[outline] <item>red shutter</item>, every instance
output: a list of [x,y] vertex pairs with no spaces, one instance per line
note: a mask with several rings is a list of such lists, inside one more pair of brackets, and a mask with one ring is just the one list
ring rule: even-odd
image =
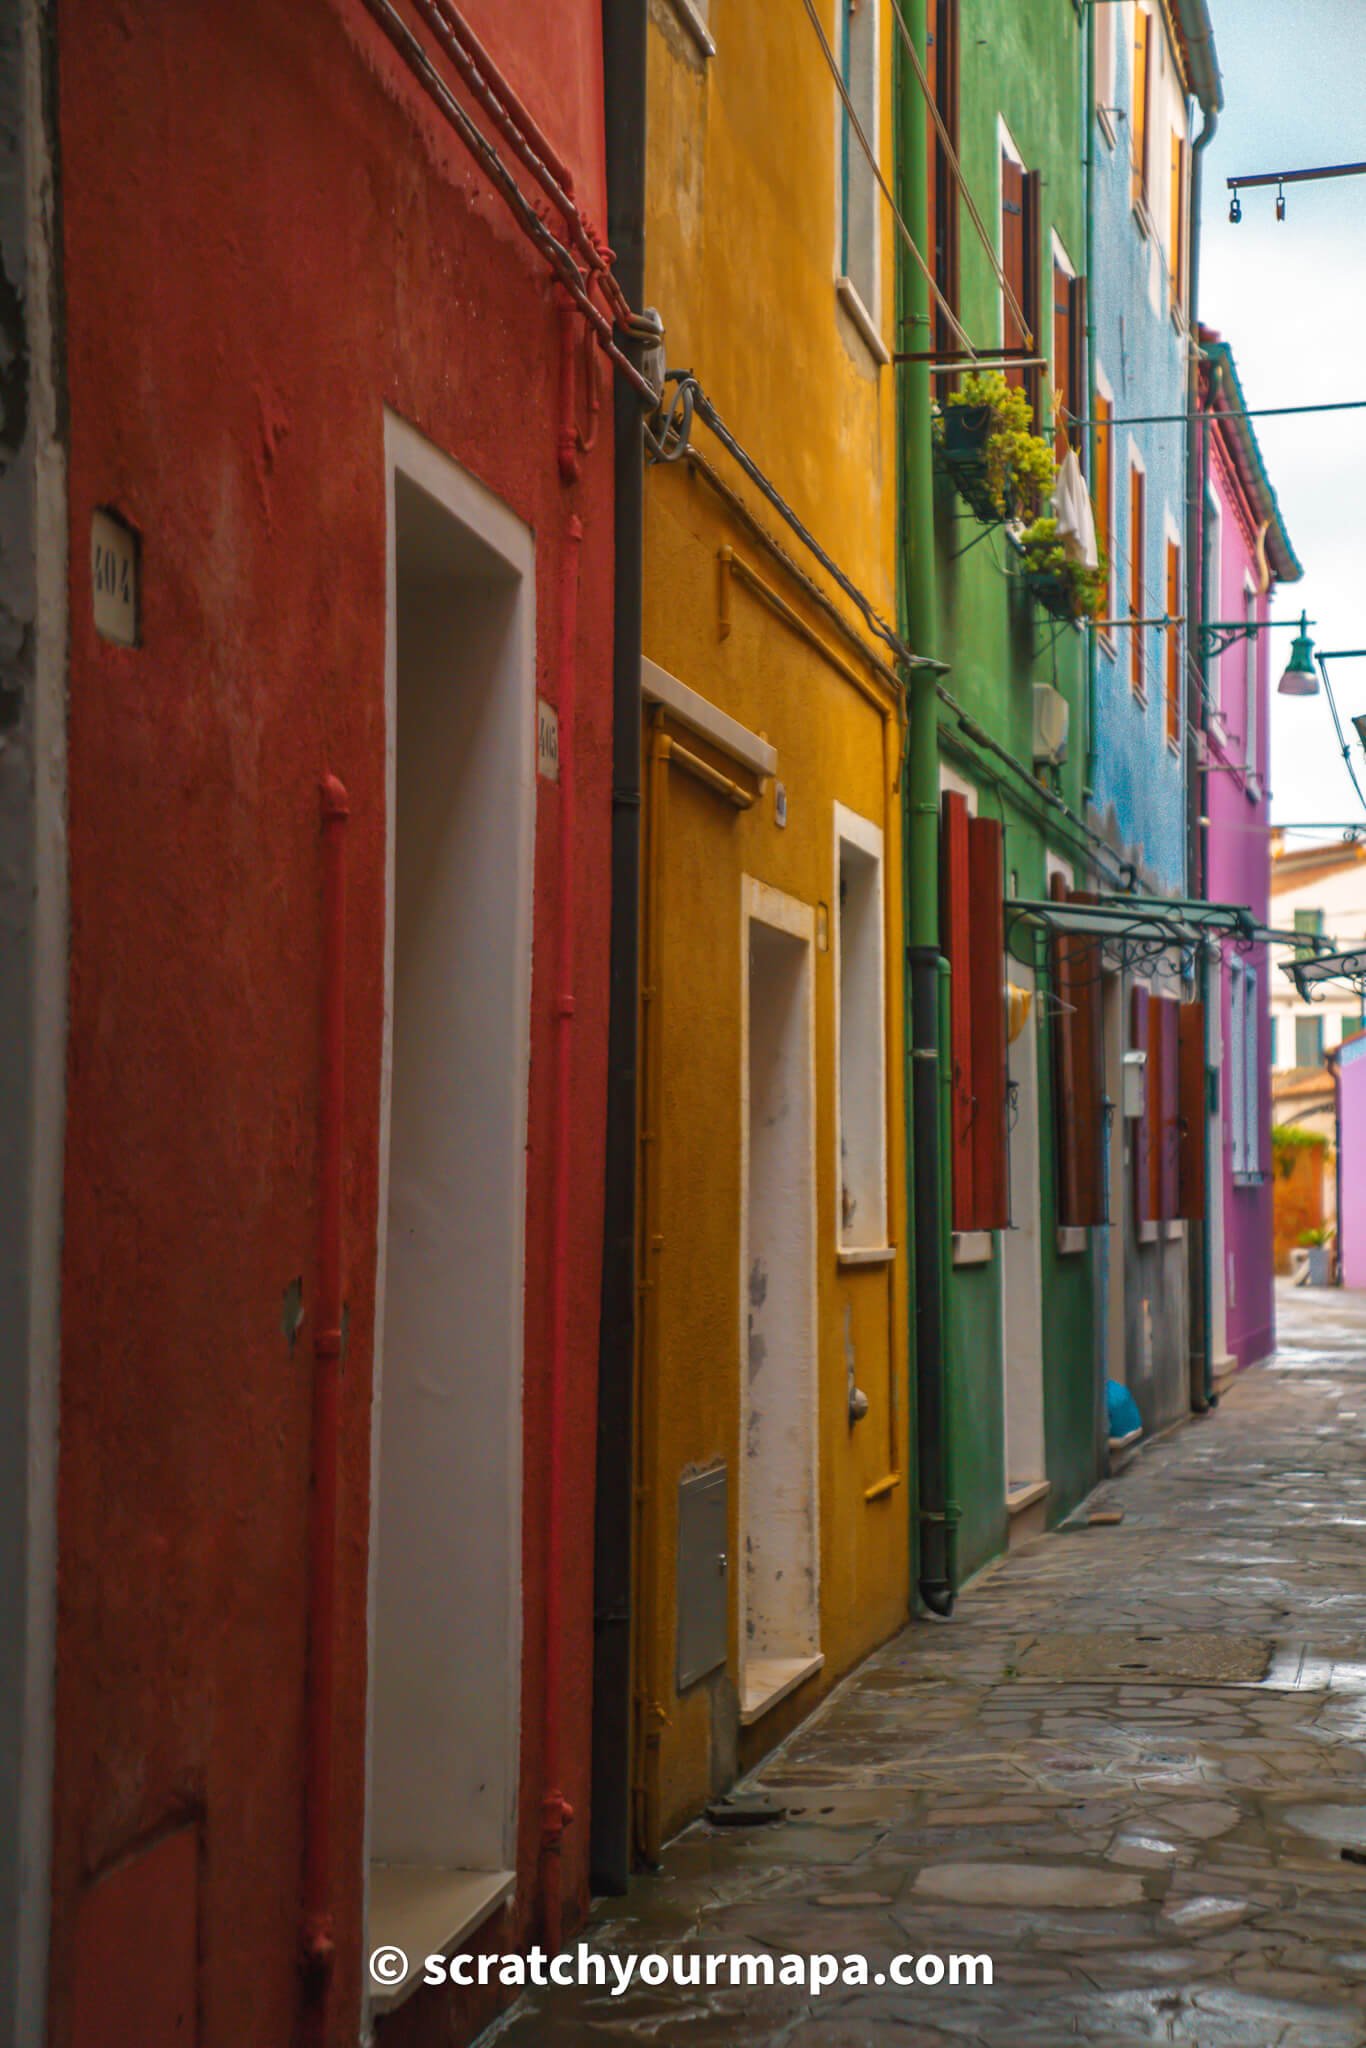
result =
[[950,968],[950,1078],[951,1114],[952,1228],[958,1232],[976,1229],[974,1184],[971,993],[971,895],[968,806],[965,799],[955,791],[944,795],[941,870],[941,948]]
[[[1054,989],[1060,1004],[1054,1031],[1055,1124],[1058,1160],[1058,1223],[1064,1227],[1097,1225],[1106,1222],[1103,1138],[1104,1060],[1100,942],[1093,938],[1061,934],[1053,940]],[[1069,892],[1061,876],[1055,875],[1049,884],[1052,900],[1083,905],[1095,899],[1084,892]]]
[[1134,1211],[1136,1222],[1154,1221],[1152,1162],[1155,1093],[1158,1077],[1154,1070],[1155,1048],[1150,1041],[1149,1018],[1150,1001],[1147,987],[1137,983],[1131,990],[1131,1046],[1133,1050],[1148,1053],[1148,1064],[1144,1070],[1145,1108],[1142,1116],[1132,1120],[1133,1141]]
[[[1074,939],[1060,933],[1052,941],[1054,993],[1058,1002],[1053,1031],[1058,1224],[1068,1227],[1078,1219],[1082,1209],[1078,1108],[1076,1098],[1077,1065],[1075,1043],[1077,1017],[1075,991],[1077,979]],[[1068,894],[1063,877],[1056,873],[1050,878],[1049,893],[1054,901],[1063,902]]]
[[972,818],[969,823],[970,921],[970,978],[973,1092],[975,1103],[972,1131],[974,1208],[977,1229],[1005,1228],[1010,1223],[1006,1132],[1007,1070],[1005,1007],[1005,953],[1002,825],[996,819]]
[[1180,1050],[1180,1004],[1174,997],[1157,998],[1157,1037],[1161,1047],[1160,1140],[1158,1183],[1158,1215],[1165,1221],[1179,1216],[1179,1171],[1180,1133],[1179,1110]]
[[1178,1214],[1187,1219],[1202,1219],[1206,1214],[1205,1183],[1206,1133],[1205,1083],[1205,1017],[1203,1001],[1191,1001],[1180,1005],[1179,1087],[1178,1094],[1179,1165]]

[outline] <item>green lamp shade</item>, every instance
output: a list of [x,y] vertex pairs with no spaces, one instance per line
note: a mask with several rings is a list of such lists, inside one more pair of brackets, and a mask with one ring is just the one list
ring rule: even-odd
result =
[[1313,644],[1307,632],[1307,617],[1302,613],[1299,632],[1294,639],[1290,656],[1278,686],[1279,694],[1306,696],[1319,693],[1320,684],[1314,661]]

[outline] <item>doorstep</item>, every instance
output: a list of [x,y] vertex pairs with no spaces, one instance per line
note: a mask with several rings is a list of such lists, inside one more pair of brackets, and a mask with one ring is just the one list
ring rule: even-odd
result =
[[1047,1524],[1047,1504],[1051,1489],[1050,1482],[1043,1479],[1007,1488],[1006,1503],[1008,1518],[1008,1548],[1012,1549],[1046,1532]]
[[777,1659],[747,1659],[742,1667],[740,1724],[749,1726],[794,1691],[807,1678],[820,1670],[824,1663],[823,1653],[803,1658]]
[[426,1955],[453,1953],[466,1937],[511,1897],[516,1879],[513,1871],[464,1869],[419,1865],[376,1863],[370,1865],[366,1955],[386,1947],[401,1950],[409,1963],[400,1981],[390,1985],[370,1984],[370,2004],[377,2013],[390,2011],[420,1985]]

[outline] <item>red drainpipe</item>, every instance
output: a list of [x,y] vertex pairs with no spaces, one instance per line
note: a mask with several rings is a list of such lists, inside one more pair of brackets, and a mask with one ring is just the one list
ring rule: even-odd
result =
[[317,1298],[315,1310],[308,1610],[309,1632],[306,1714],[303,1906],[301,1948],[305,1987],[303,2039],[310,2044],[325,2044],[335,1957],[331,1856],[332,1761],[335,1687],[335,1629],[339,1426],[338,1387],[342,1341],[341,1262],[345,988],[345,829],[350,810],[346,789],[334,775],[325,774],[321,786],[323,881],[322,908],[323,983],[319,1088],[319,1224]]
[[[555,1007],[549,1419],[544,1697],[542,1835],[542,1885],[546,1946],[553,1954],[562,1942],[562,1836],[574,1813],[562,1789],[563,1496],[569,1332],[572,1046],[575,1003],[576,652],[582,520],[570,512],[561,566],[557,701],[559,794],[557,846],[557,993]],[[562,482],[571,486],[579,474],[575,359],[578,335],[574,309],[562,304],[562,404],[558,454]]]

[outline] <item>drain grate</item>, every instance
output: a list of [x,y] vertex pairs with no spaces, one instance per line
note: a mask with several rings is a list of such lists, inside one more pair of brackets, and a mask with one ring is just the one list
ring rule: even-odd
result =
[[1162,1635],[1153,1633],[1096,1632],[1048,1634],[1036,1638],[1015,1659],[1014,1670],[1017,1677],[1071,1682],[1094,1681],[1140,1684],[1254,1684],[1266,1678],[1274,1645],[1263,1639],[1243,1634],[1186,1632]]

